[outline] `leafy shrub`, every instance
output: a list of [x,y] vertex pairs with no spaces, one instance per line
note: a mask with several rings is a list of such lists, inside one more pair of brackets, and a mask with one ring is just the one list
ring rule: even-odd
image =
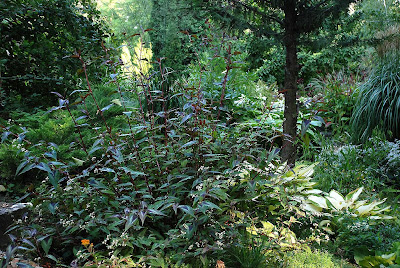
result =
[[336,146],[333,144],[327,144],[316,159],[320,164],[316,166],[314,179],[318,182],[319,188],[324,191],[328,191],[333,188],[345,193],[357,187],[362,184],[368,192],[379,192],[390,187],[397,189],[399,186],[398,176],[399,158],[399,141],[391,142],[385,141],[378,137],[375,137],[368,140],[362,145],[354,145]]
[[[2,60],[0,67],[2,74],[0,79],[1,89],[8,97],[6,109],[9,111],[26,108],[26,103],[31,108],[37,106],[46,106],[56,99],[50,92],[55,91],[66,92],[78,84],[78,77],[82,72],[72,59],[64,58],[77,50],[83,50],[96,61],[95,57],[102,51],[101,41],[106,35],[106,30],[95,7],[94,1],[65,0],[57,1],[40,1],[5,0],[0,3],[0,16],[3,20],[0,24],[0,31],[3,39],[0,46],[0,53]],[[93,64],[90,69],[94,75],[102,69],[101,65]],[[42,44],[37,47],[37,43]]]
[[348,129],[349,122],[356,99],[356,95],[353,94],[359,82],[363,80],[364,76],[360,74],[348,74],[343,70],[338,72],[326,75],[319,78],[312,78],[306,89],[307,95],[312,98],[306,101],[306,110],[309,110],[313,114],[323,118],[324,123],[322,127],[324,134],[329,136],[337,134],[341,134]]
[[394,242],[392,248],[389,252],[381,252],[372,250],[364,247],[356,251],[355,259],[358,265],[365,268],[382,267],[398,267],[400,263],[400,242]]
[[7,144],[0,144],[0,176],[2,181],[5,180],[9,181],[11,183],[16,171],[23,158],[23,154],[24,154],[18,146],[17,142],[13,142],[15,143]]
[[385,187],[385,177],[380,172],[387,162],[386,158],[390,150],[386,143],[377,138],[368,141],[363,145],[349,145],[339,146],[332,144],[327,144],[322,150],[316,160],[320,163],[316,167],[314,179],[318,182],[320,190],[327,191],[331,189],[336,189],[341,192],[346,193],[362,184],[368,192],[376,191]]
[[335,264],[333,260],[333,256],[327,252],[317,251],[313,252],[308,247],[306,250],[294,251],[290,251],[284,255],[284,267],[293,268],[301,267],[306,268],[317,268],[315,267],[324,268],[335,268],[340,266]]
[[[233,191],[246,205],[248,199],[236,190],[253,186],[247,184],[232,186],[230,179],[237,177],[239,167],[243,163],[254,163],[256,167],[266,168],[276,154],[259,146],[257,130],[250,134],[235,128],[229,129],[218,120],[220,114],[214,103],[203,94],[201,90],[188,84],[183,86],[178,96],[165,96],[162,86],[151,80],[156,75],[135,77],[131,88],[121,87],[121,78],[115,72],[110,76],[119,98],[111,90],[108,101],[100,87],[98,93],[87,79],[88,91],[75,91],[72,96],[78,100],[72,102],[57,93],[59,105],[52,108],[49,117],[57,115],[61,117],[40,124],[39,130],[25,133],[38,142],[31,147],[28,142],[23,145],[29,153],[17,169],[18,175],[34,169],[40,170],[46,177],[35,193],[33,214],[28,224],[14,226],[22,231],[21,237],[13,239],[15,243],[48,260],[56,261],[60,259],[71,261],[76,257],[78,263],[93,262],[94,255],[82,254],[86,248],[78,241],[90,239],[92,249],[102,256],[109,254],[120,257],[131,255],[146,262],[159,258],[176,263],[196,258],[220,249],[217,233],[223,230],[225,222],[229,221],[231,205],[227,195]],[[165,103],[176,97],[181,98],[181,106],[168,110]],[[37,141],[54,135],[60,144]],[[73,57],[80,59],[85,72],[85,63],[79,53]],[[61,147],[72,139],[74,146]],[[136,94],[133,105],[127,98]],[[161,110],[155,110],[155,103],[160,103]],[[123,125],[114,119],[124,118]],[[80,156],[72,154],[80,148]],[[10,132],[18,129],[11,126]],[[255,193],[252,189],[245,192]],[[60,149],[66,150],[59,154]]]
[[[194,62],[189,67],[187,77],[181,78],[190,87],[197,87],[199,81],[201,81],[202,91],[206,98],[217,105],[219,104],[224,116],[230,124],[237,121],[245,120],[254,116],[263,114],[263,108],[270,105],[273,98],[273,94],[277,93],[276,84],[269,86],[260,80],[255,72],[246,70],[246,66],[244,62],[246,54],[239,51],[242,45],[240,41],[223,34],[220,39],[216,36],[210,37],[209,43],[201,43],[200,48],[197,52],[201,66]],[[218,43],[221,38],[223,41]]]
[[345,216],[338,223],[339,226],[336,232],[337,235],[334,241],[334,247],[341,252],[341,255],[347,258],[353,258],[355,251],[365,247],[371,250],[383,252],[388,252],[394,242],[400,241],[400,227],[397,223],[376,222],[371,220],[353,217],[351,216]]

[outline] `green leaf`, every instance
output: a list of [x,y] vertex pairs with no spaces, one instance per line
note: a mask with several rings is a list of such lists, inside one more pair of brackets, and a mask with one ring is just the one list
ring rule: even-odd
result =
[[56,209],[58,205],[58,203],[49,203],[48,206],[50,212],[54,215],[56,211]]
[[179,150],[180,150],[187,147],[197,144],[199,142],[196,140],[192,140],[194,141],[191,141],[187,143],[182,146],[181,146]]
[[1,137],[1,143],[3,143],[6,139],[7,141],[8,136],[12,133],[8,131],[7,131],[3,132],[3,133]]
[[46,239],[44,239],[41,241],[41,245],[43,249],[47,256],[48,254],[48,253],[52,244],[52,239],[50,236],[49,240],[48,238],[46,242]]
[[182,210],[185,214],[188,214],[194,217],[194,211],[192,207],[185,205],[179,205],[178,208]]
[[93,178],[92,178],[88,181],[89,185],[90,185],[96,188],[103,189],[108,189],[104,184],[97,180]]
[[118,99],[113,99],[112,102],[113,103],[119,106],[122,106],[122,104],[120,100]]
[[307,203],[307,202],[303,204],[303,209],[304,209],[311,212],[312,213],[319,213],[323,210],[322,209],[321,207],[316,205],[313,203]]
[[191,113],[187,115],[182,119],[183,120],[179,123],[182,124],[184,123],[193,116],[193,113]]
[[162,212],[162,211],[154,209],[148,209],[148,211],[150,214],[162,216],[168,216]]
[[59,188],[58,187],[58,183],[60,179],[60,173],[57,169],[57,171],[48,173],[48,177],[50,182],[55,189]]
[[135,178],[139,176],[146,176],[146,174],[142,172],[138,171],[134,171],[127,167],[119,167],[120,170],[122,170],[126,173],[131,175],[131,176]]
[[74,157],[72,157],[73,160],[77,166],[83,166],[84,162],[84,161]]
[[17,168],[15,176],[21,175],[22,174],[30,170],[34,167],[35,167],[35,164],[29,164],[29,161],[23,161]]
[[112,191],[108,189],[105,189],[101,190],[102,193],[111,195],[115,195],[116,194]]
[[45,171],[49,173],[53,172],[52,171],[49,166],[45,163],[43,162],[41,162],[35,167],[41,170]]
[[51,255],[47,254],[49,255],[46,255],[46,257],[52,260],[57,263],[59,261],[54,257],[56,256]]
[[139,211],[138,214],[139,218],[141,221],[142,225],[143,225],[147,216],[147,211]]
[[125,232],[129,230],[135,223],[137,220],[137,216],[132,214],[128,216],[125,224],[125,229],[124,227]]
[[103,112],[108,110],[115,104],[110,104],[106,106],[101,109],[101,112]]
[[200,203],[201,211],[204,213],[206,210],[211,209],[216,209],[222,211],[222,209],[215,204],[211,202],[207,201],[204,201]]
[[31,265],[26,263],[20,262],[18,262],[17,265],[17,267],[22,268],[35,268]]

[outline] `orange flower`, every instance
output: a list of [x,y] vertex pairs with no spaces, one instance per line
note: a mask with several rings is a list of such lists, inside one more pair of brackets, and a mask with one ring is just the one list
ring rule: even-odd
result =
[[90,240],[86,239],[82,239],[81,242],[82,245],[86,247],[87,246],[90,244]]
[[223,261],[219,260],[217,260],[216,268],[225,268],[225,265]]

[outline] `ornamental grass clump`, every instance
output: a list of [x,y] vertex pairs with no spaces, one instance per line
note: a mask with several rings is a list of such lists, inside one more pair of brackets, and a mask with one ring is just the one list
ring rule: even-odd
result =
[[380,60],[373,70],[369,78],[357,90],[358,99],[354,109],[351,121],[351,128],[354,140],[359,141],[364,141],[372,135],[374,129],[378,128],[384,131],[388,137],[400,139],[400,65],[399,52],[387,55]]

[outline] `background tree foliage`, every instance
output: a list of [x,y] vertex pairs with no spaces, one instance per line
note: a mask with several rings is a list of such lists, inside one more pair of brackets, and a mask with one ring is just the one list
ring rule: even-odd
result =
[[337,20],[342,12],[347,11],[350,3],[355,0],[337,1],[277,0],[266,1],[210,0],[199,0],[195,2],[212,16],[223,24],[232,29],[236,29],[239,33],[246,29],[253,31],[258,36],[273,36],[282,44],[285,49],[285,76],[283,84],[283,91],[285,98],[285,120],[283,124],[283,132],[284,140],[282,150],[282,160],[294,165],[296,157],[297,115],[298,112],[296,96],[299,70],[298,61],[298,51],[299,39],[317,30],[329,19],[333,21]]
[[[50,92],[55,91],[66,93],[79,83],[78,79],[81,74],[80,65],[74,58],[64,58],[73,54],[76,50],[81,50],[84,57],[89,58],[99,57],[102,53],[101,41],[106,35],[105,28],[99,19],[99,13],[91,0],[53,0],[47,1],[39,0],[35,1],[27,0],[5,0],[0,2],[0,33],[1,37],[0,50],[0,78],[1,88],[8,97],[7,108],[13,109],[13,103],[20,108],[27,104],[31,107],[38,106],[46,106],[51,103],[47,100],[52,99]],[[92,65],[91,71],[95,74],[101,67]]]
[[[153,52],[153,59],[163,58],[163,65],[171,68],[177,73],[183,71],[185,68],[195,57],[188,38],[184,33],[181,33],[186,31],[191,34],[197,34],[201,33],[205,25],[204,22],[206,19],[205,12],[194,5],[193,1],[171,0],[153,0],[153,7],[151,15],[151,21],[150,28],[154,29],[150,33]],[[170,77],[178,77],[178,74]]]

